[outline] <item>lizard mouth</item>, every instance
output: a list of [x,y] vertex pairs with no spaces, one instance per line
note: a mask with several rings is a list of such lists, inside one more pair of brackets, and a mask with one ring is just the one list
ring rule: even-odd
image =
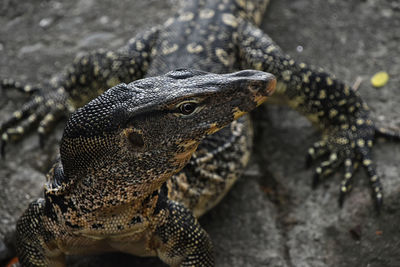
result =
[[269,81],[265,89],[263,90],[252,90],[251,88],[249,89],[254,95],[254,102],[255,102],[257,107],[266,101],[270,95],[274,93],[276,87],[276,83],[277,83],[276,79],[273,79]]
[[198,142],[193,140],[190,140],[181,146],[184,148],[183,152],[177,153],[175,156],[175,160],[176,158],[177,162],[184,162],[190,159],[191,155],[195,152],[197,148],[199,143]]
[[[276,84],[276,79],[272,79],[268,84],[266,88],[263,92],[261,89],[261,93],[260,95],[260,90],[253,89],[249,88],[249,89],[254,96],[253,101],[257,107],[259,106],[267,100],[269,96],[270,95],[274,92]],[[234,111],[234,118],[235,120],[244,115],[248,113],[248,111],[244,111],[239,108],[240,107],[235,107],[233,111]]]
[[247,89],[247,93],[250,93],[249,100],[251,102],[245,102],[246,104],[237,106],[233,108],[233,114],[235,120],[249,112],[256,107],[257,107],[266,101],[268,97],[274,93],[277,81],[273,75],[263,72],[251,70],[245,70],[235,73],[231,74],[232,78],[235,79],[240,80],[245,82],[245,88]]
[[248,113],[247,111],[243,111],[241,110],[237,107],[235,107],[234,110],[234,118],[235,120]]
[[254,99],[255,102],[257,107],[264,103],[268,98],[267,96],[262,96],[258,95],[260,96],[256,96]]

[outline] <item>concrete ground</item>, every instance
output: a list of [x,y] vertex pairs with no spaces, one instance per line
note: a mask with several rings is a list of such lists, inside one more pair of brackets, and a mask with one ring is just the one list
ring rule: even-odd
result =
[[[304,159],[308,147],[319,138],[319,133],[312,128],[309,122],[287,107],[269,105],[256,112],[256,150],[246,173],[219,206],[199,220],[214,241],[217,266],[286,266],[290,267],[355,266],[381,267],[386,266],[400,266],[400,164],[400,143],[378,141],[374,149],[374,156],[383,180],[385,203],[380,217],[374,211],[365,172],[360,170],[356,176],[355,188],[347,198],[343,209],[338,208],[338,186],[342,176],[341,170],[315,190],[311,189],[312,170],[304,169]],[[400,97],[398,93],[400,81],[400,3],[396,0],[322,1],[314,0],[272,0],[261,26],[285,51],[296,59],[325,68],[352,85],[359,77],[362,81],[359,91],[373,110],[373,116],[377,124],[400,128]],[[120,1],[104,0],[72,0],[68,1],[40,0],[23,1],[3,0],[0,4],[0,78],[11,77],[18,80],[40,83],[64,68],[76,54],[99,48],[115,49],[123,44],[138,31],[165,21],[177,9],[177,0]],[[0,260],[12,255],[11,236],[16,220],[30,201],[41,194],[44,176],[58,151],[57,143],[62,133],[63,123],[59,123],[56,134],[51,135],[43,150],[39,149],[37,136],[32,134],[20,143],[8,146],[6,150],[7,158],[0,162],[0,239]],[[118,265],[165,266],[156,259],[139,259],[122,253],[69,258],[70,266],[113,266]],[[0,122],[28,99],[19,93],[2,90],[0,94]],[[377,90],[370,85],[369,78],[381,69],[387,71],[391,78],[386,86]],[[4,249],[4,242],[9,246],[9,250]]]

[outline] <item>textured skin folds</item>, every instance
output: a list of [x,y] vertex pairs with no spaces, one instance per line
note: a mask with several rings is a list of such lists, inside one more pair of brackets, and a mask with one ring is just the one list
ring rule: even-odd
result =
[[60,160],[49,173],[45,189],[45,198],[32,204],[18,222],[17,233],[19,258],[24,265],[64,265],[65,255],[79,253],[83,250],[97,252],[117,250],[143,256],[158,256],[165,262],[173,266],[213,266],[212,245],[206,232],[201,228],[191,210],[183,204],[168,198],[168,188],[166,181],[181,170],[188,162],[201,141],[207,136],[221,129],[259,105],[273,92],[276,82],[271,74],[258,71],[248,70],[227,74],[213,74],[195,70],[181,69],[162,76],[152,77],[113,87],[72,114],[65,128],[60,149]]

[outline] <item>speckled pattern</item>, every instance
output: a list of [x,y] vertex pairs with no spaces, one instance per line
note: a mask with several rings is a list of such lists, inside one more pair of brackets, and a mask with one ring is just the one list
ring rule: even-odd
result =
[[[200,227],[195,216],[205,211],[203,202],[212,207],[230,187],[236,177],[234,172],[216,181],[206,181],[200,174],[195,178],[201,182],[174,180],[169,179],[185,166],[203,139],[223,128],[261,104],[275,89],[276,81],[273,75],[259,71],[245,70],[229,74],[213,74],[195,70],[181,69],[163,75],[140,79],[129,84],[120,84],[108,90],[72,114],[65,128],[60,147],[60,159],[48,173],[44,199],[33,202],[17,223],[17,253],[22,264],[29,266],[63,265],[67,254],[80,254],[82,250],[90,252],[120,251],[142,256],[157,256],[171,266],[214,266],[211,242],[206,232]],[[240,131],[234,131],[223,145],[234,148],[231,157],[223,163],[233,166],[245,165],[242,154],[248,155],[248,142],[244,142]],[[213,158],[213,162],[222,161],[223,149],[208,151],[207,156]],[[185,201],[185,185],[195,194],[190,202]],[[201,169],[207,160],[191,162]],[[241,118],[237,124],[244,124]]]
[[[307,94],[299,95],[300,99],[296,99],[293,102],[293,95],[285,92],[289,89],[290,93],[290,87],[296,85],[295,83],[293,84],[287,83],[291,86],[282,86],[280,90],[289,98],[289,102],[292,106],[299,107],[298,109],[306,113],[306,115],[310,115],[311,119],[312,119],[321,125],[322,123],[323,129],[327,127],[323,119],[327,117],[336,117],[336,108],[324,109],[319,114],[322,118],[315,119],[316,117],[314,112],[311,112],[312,108],[308,107],[304,108],[302,105],[304,103],[317,106],[317,110],[321,107],[321,103],[318,104],[318,100],[320,102],[328,97],[332,96],[328,94],[325,90],[320,90],[317,99],[312,93],[308,95]],[[338,83],[340,86],[340,83],[330,77],[326,78],[324,73],[320,73],[312,71],[309,76],[306,71],[310,71],[306,65],[301,66],[300,64],[300,69],[305,68],[307,69],[303,72],[306,74],[305,77],[300,77],[302,82],[305,84],[313,83],[320,86],[327,86],[330,90],[329,86],[333,85]],[[293,81],[296,77],[296,73],[302,73],[301,70],[295,68],[287,72],[280,70],[277,73],[277,75],[281,74],[283,75],[279,76],[283,80],[288,79],[288,81]],[[254,47],[254,51],[250,51],[250,57],[254,57],[257,59],[253,62],[251,62],[252,58],[249,59],[250,64],[255,64],[253,68],[259,68],[263,66],[258,63],[262,62],[257,58],[260,53],[256,50],[260,49],[255,45],[251,45],[253,49]],[[350,143],[347,135],[344,137],[341,136],[336,139],[332,140],[331,144],[334,143],[333,147],[337,147],[338,143],[343,144]],[[329,166],[329,164],[333,164],[336,162],[338,155],[343,156],[338,153],[333,153],[330,158],[331,161],[325,162],[321,165],[322,167]],[[278,63],[277,66],[291,65],[296,64],[293,62],[292,64],[290,58],[283,58],[280,62],[275,60],[273,61]],[[222,63],[228,62],[229,58],[226,58],[224,52],[219,51],[218,53],[216,50],[216,55]],[[310,150],[310,155],[313,156],[313,152],[319,148],[324,145],[324,139],[322,142],[318,142],[314,147],[313,150]],[[362,125],[366,122],[368,122],[368,119],[364,119],[363,117],[354,121],[356,125]],[[319,170],[317,167],[317,174],[322,174],[326,173],[329,169],[324,169],[320,168]],[[235,25],[235,23],[225,17],[224,23],[225,21],[230,25]],[[367,158],[363,160],[364,165],[370,165],[368,160],[371,159]],[[270,52],[275,52],[272,46],[268,42],[265,47],[268,47],[272,49]],[[357,147],[363,147],[362,142],[357,142]],[[357,107],[354,107],[352,112],[350,110],[350,118],[353,113]],[[273,64],[269,64],[273,70],[277,68]],[[347,128],[345,122],[344,124],[342,118],[342,123],[343,128]],[[246,36],[246,28],[243,32],[244,34],[240,36]],[[375,176],[370,173],[371,180]],[[331,122],[328,118],[328,127],[330,123],[331,125]],[[358,108],[362,107],[361,102],[358,107]],[[377,192],[378,200],[380,192]],[[250,34],[255,31],[249,30]],[[350,166],[352,166],[351,161],[350,164],[345,164]],[[306,89],[303,92],[308,93]],[[341,98],[340,94],[339,96],[334,96]],[[367,140],[366,144],[368,144],[368,137]],[[307,98],[305,100],[300,98]],[[337,104],[341,104],[338,101]],[[343,110],[338,113],[340,114]],[[267,60],[269,58],[264,58]],[[273,56],[273,53],[270,54]],[[350,107],[353,107],[351,104]],[[320,82],[322,79],[322,83]],[[332,146],[328,148],[332,148]],[[260,48],[263,49],[263,47]],[[343,91],[346,92],[346,90]],[[311,77],[311,82],[310,80]],[[330,99],[333,100],[335,99]],[[342,129],[345,130],[347,129]],[[346,190],[341,190],[344,191]]]

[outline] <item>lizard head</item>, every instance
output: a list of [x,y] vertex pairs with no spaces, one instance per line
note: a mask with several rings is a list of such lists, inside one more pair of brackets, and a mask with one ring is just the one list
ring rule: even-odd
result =
[[141,79],[128,84],[120,84],[110,89],[75,112],[69,119],[62,138],[60,152],[62,165],[66,182],[70,181],[92,188],[97,187],[101,190],[113,188],[123,194],[127,192],[152,192],[170,177],[184,167],[199,144],[205,137],[228,125],[234,120],[258,106],[273,92],[275,85],[275,78],[270,74],[258,71],[246,70],[228,74],[215,74],[186,69],[180,69],[160,76]]

